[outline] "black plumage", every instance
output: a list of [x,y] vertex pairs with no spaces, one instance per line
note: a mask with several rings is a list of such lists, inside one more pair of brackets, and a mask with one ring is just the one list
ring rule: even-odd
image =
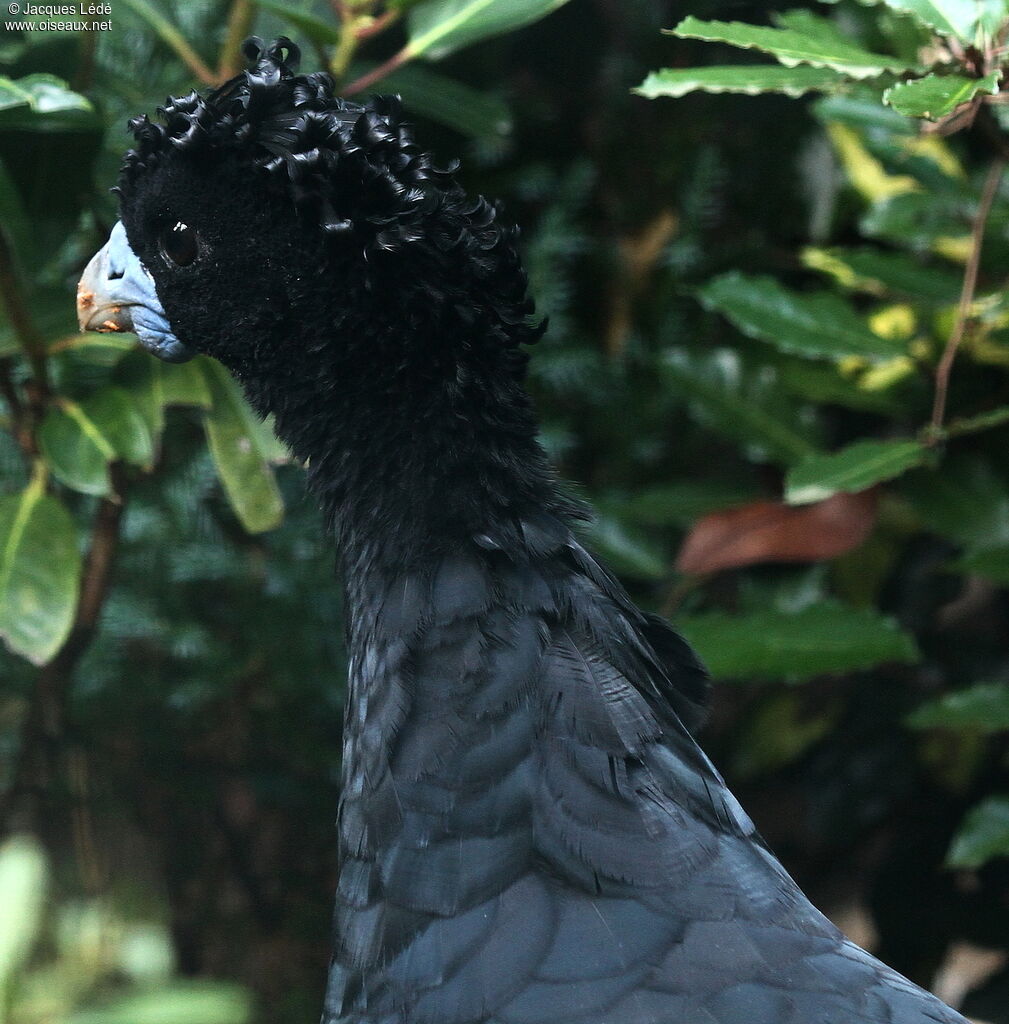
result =
[[[582,510],[560,492],[536,438],[536,424],[522,386],[526,344],[538,336],[514,239],[487,202],[470,198],[416,146],[394,100],[377,99],[362,107],[336,99],[327,75],[296,75],[297,49],[285,39],[267,48],[255,39],[246,48],[253,68],[212,94],[170,100],[157,123],[135,119],[136,148],[127,155],[119,186],[129,256],[113,245],[105,261],[140,260],[156,290],[125,299],[110,271],[102,295],[151,310],[165,328],[148,346],[178,359],[196,350],[220,358],[306,467],[336,537],[346,594],[350,660],[339,828],[341,866],[335,913],[335,946],[323,1024],[963,1024],[963,1018],[847,941],[798,891],[690,734],[702,720],[707,678],[689,647],[661,619],[642,613],[570,532]],[[188,247],[165,244],[172,230]]]

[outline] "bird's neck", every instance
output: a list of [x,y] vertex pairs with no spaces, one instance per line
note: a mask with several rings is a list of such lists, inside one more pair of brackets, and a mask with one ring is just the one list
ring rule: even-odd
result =
[[[514,367],[514,357],[445,365],[446,360],[414,366],[395,356],[396,339],[376,338],[373,329],[367,359],[303,372],[299,389],[270,403],[278,433],[307,466],[310,489],[317,495],[334,532],[345,576],[366,572],[382,573],[426,563],[500,523],[516,522],[526,514],[548,512],[564,517],[572,506],[560,493],[538,440],[536,419]],[[445,353],[445,339],[413,337],[412,352]]]

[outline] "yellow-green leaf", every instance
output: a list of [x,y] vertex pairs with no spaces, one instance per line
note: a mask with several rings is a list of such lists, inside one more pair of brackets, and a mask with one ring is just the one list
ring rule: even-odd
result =
[[511,31],[538,20],[564,4],[568,0],[423,0],[411,6],[407,18],[409,41],[406,51],[409,56],[423,56],[438,60],[461,48],[485,39]]
[[45,664],[55,655],[70,631],[77,603],[81,566],[76,529],[68,512],[57,500],[45,494],[43,478],[37,476],[21,495],[0,498],[0,633],[10,649],[37,664]]
[[704,21],[689,15],[671,33],[680,37],[727,43],[738,47],[760,50],[771,54],[787,67],[803,64],[829,68],[855,78],[873,77],[888,71],[900,71],[905,69],[903,62],[890,56],[869,52],[856,44],[840,38],[835,34],[805,29],[764,27],[738,22]]
[[205,426],[210,450],[230,504],[245,528],[253,534],[277,527],[283,516],[284,506],[272,471],[262,450],[264,440],[261,426],[233,380],[224,368],[214,361],[209,360],[203,365],[213,404],[205,415]]
[[794,97],[815,91],[828,92],[849,81],[846,77],[830,69],[807,66],[786,67],[774,65],[730,65],[682,69],[663,69],[650,73],[636,92],[646,98],[679,97],[695,91],[755,95],[763,93],[780,93]]
[[857,493],[877,483],[894,478],[926,461],[928,449],[918,441],[879,441],[869,440],[855,443],[837,452],[812,456],[790,469],[786,477],[785,498],[792,504],[803,504],[823,500],[838,492]]
[[929,74],[922,78],[896,84],[883,93],[883,100],[901,114],[932,120],[937,120],[951,113],[959,106],[970,101],[979,93],[998,94],[1001,71],[996,70],[981,78],[970,78],[959,75],[943,75]]

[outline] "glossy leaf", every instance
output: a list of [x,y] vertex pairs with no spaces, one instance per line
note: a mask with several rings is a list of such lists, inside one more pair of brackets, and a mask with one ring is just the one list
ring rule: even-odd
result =
[[98,392],[81,405],[84,413],[108,441],[116,457],[137,466],[149,467],[153,456],[153,446],[150,432],[132,397],[122,389],[109,387]]
[[668,97],[679,97],[695,91],[756,95],[762,93],[780,93],[794,97],[816,91],[831,91],[848,80],[832,69],[807,66],[784,67],[773,65],[731,65],[683,69],[663,69],[650,73],[635,92],[647,98]]
[[855,78],[874,77],[888,71],[899,71],[904,69],[902,62],[886,55],[872,53],[851,42],[847,42],[829,34],[810,30],[802,31],[791,28],[772,28],[736,22],[709,21],[705,22],[690,15],[671,31],[675,36],[725,43],[744,48],[760,50],[772,54],[783,64],[790,67],[800,64],[832,69]]
[[853,355],[875,358],[884,358],[904,353],[904,346],[901,342],[881,337],[873,332],[842,298],[832,293],[803,294],[788,290],[772,277],[749,276],[733,271],[715,278],[698,290],[698,297],[706,308],[720,312],[745,334],[766,341],[782,351],[810,358],[836,358]]
[[119,388],[105,388],[81,404],[67,400],[47,414],[40,430],[40,445],[55,475],[69,487],[87,494],[104,495],[109,493],[108,464],[118,458],[136,465],[149,467],[153,458],[153,440],[151,426],[137,403],[129,393]]
[[211,362],[210,358],[202,357],[180,364],[171,364],[155,359],[150,360],[152,366],[156,368],[158,375],[161,400],[165,406],[179,405],[209,409],[212,404],[212,396],[207,377],[207,367]]
[[71,90],[65,81],[51,74],[35,73],[16,80],[0,77],[0,131],[61,131],[97,128],[99,123],[93,107],[87,98]]
[[792,468],[786,478],[785,496],[789,503],[798,505],[822,500],[838,492],[860,492],[880,482],[892,479],[912,468],[922,465],[928,457],[928,448],[916,441],[870,441],[858,442],[837,452],[813,456]]
[[954,838],[947,856],[947,864],[957,868],[977,868],[997,857],[1009,857],[1009,797],[993,796],[984,800],[969,812]]
[[984,734],[1009,730],[1009,683],[983,683],[945,695],[939,699],[922,704],[907,719],[907,724],[917,729],[938,728],[976,732]]
[[262,450],[262,432],[251,421],[253,416],[232,378],[217,362],[208,359],[204,368],[213,403],[205,415],[205,426],[210,450],[229,502],[245,529],[253,534],[274,528],[282,520],[284,507],[275,479]]
[[0,498],[0,633],[11,650],[40,665],[50,661],[69,634],[77,604],[81,565],[75,526],[68,512],[57,500],[45,494],[41,478],[37,478],[19,495]]
[[913,639],[890,620],[868,609],[855,609],[829,600],[791,614],[771,609],[735,616],[717,612],[677,617],[676,627],[697,650],[715,679],[802,681],[823,674],[859,671],[887,662],[911,662],[919,657]]
[[898,112],[905,115],[937,120],[951,113],[959,106],[970,101],[979,93],[995,94],[999,91],[998,84],[1001,72],[997,70],[982,78],[969,78],[958,75],[943,75],[929,74],[922,78],[899,83],[886,90],[883,95],[884,100]]
[[406,50],[409,56],[424,56],[437,61],[463,47],[516,29],[536,21],[563,5],[568,0],[423,0],[410,8],[407,18],[409,40]]
[[830,275],[844,288],[876,295],[896,294],[932,305],[957,302],[962,285],[961,278],[945,269],[926,264],[911,255],[868,247],[822,249],[810,247],[802,252],[803,262],[811,268]]
[[976,0],[859,0],[867,6],[882,2],[893,10],[914,16],[918,21],[942,35],[955,36],[964,41],[970,41],[977,23],[979,6]]

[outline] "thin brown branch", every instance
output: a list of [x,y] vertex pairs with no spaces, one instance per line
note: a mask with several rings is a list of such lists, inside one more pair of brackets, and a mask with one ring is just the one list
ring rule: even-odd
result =
[[217,76],[221,83],[231,78],[241,70],[243,65],[241,47],[251,28],[255,11],[250,0],[234,0],[229,11],[226,35],[220,51]]
[[39,453],[32,422],[32,413],[25,405],[15,386],[12,371],[12,359],[3,357],[0,361],[0,392],[10,412],[11,427],[14,437],[26,460],[29,467]]
[[371,38],[383,32],[399,19],[400,11],[393,9],[389,9],[368,23],[363,24],[355,29],[355,38],[360,42]]
[[963,338],[976,289],[982,246],[987,223],[1008,159],[1000,154],[993,162],[985,181],[977,211],[972,224],[970,251],[966,265],[955,323],[936,371],[934,404],[931,421],[931,431],[937,435],[942,431],[945,416],[950,376],[957,352]]
[[22,731],[20,750],[11,785],[0,805],[0,827],[8,831],[19,829],[37,830],[44,816],[43,812],[55,780],[65,733],[66,708],[74,672],[93,639],[110,586],[122,519],[126,504],[121,469],[114,464],[110,469],[113,477],[114,494],[100,501],[92,525],[90,546],[85,561],[80,595],[73,625],[66,641],[54,658],[39,671]]
[[367,89],[388,75],[411,59],[413,55],[409,47],[405,47],[388,59],[346,86],[341,91],[342,96],[352,96]]

